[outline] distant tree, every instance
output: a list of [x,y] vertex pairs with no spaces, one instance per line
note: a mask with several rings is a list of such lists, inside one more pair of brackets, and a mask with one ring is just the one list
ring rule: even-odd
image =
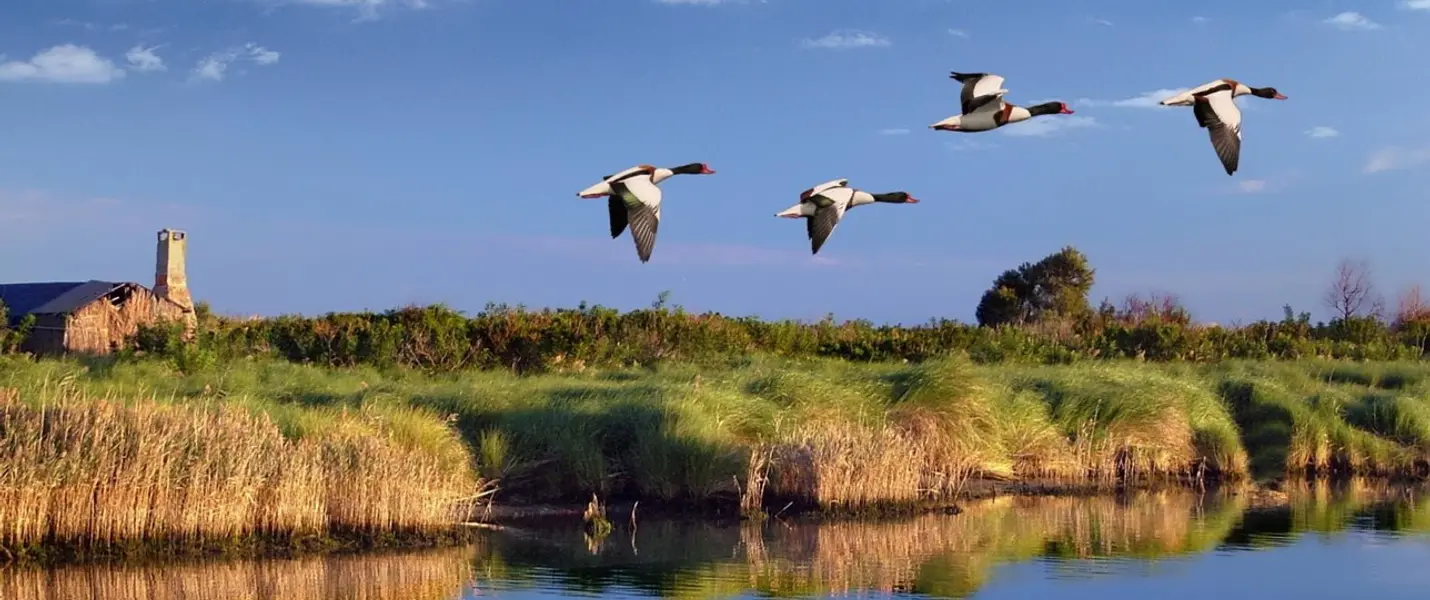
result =
[[1397,327],[1409,323],[1430,322],[1430,304],[1425,301],[1420,284],[1414,284],[1405,289],[1399,296],[1397,308],[1393,322]]
[[1357,316],[1379,317],[1383,310],[1383,301],[1375,291],[1368,262],[1345,259],[1338,264],[1335,274],[1324,295],[1323,300],[1326,306],[1335,312],[1337,318],[1344,321]]
[[1073,247],[1067,246],[1035,263],[1024,263],[1015,269],[1006,271],[995,280],[992,287],[983,295],[976,310],[976,318],[981,326],[996,326],[1008,324],[1029,324],[1053,318],[1078,318],[1092,312],[1086,297],[1093,284],[1095,272],[1089,265],[1085,256]]

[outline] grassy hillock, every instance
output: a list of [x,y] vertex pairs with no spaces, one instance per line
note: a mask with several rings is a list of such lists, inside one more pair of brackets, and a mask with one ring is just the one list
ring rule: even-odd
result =
[[[406,369],[323,368],[267,359],[238,360],[185,376],[170,362],[153,360],[33,361],[14,357],[0,364],[0,387],[16,390],[4,406],[16,423],[40,423],[39,405],[73,423],[68,434],[33,426],[5,436],[4,457],[25,482],[75,472],[70,481],[89,482],[101,471],[180,489],[207,484],[204,473],[236,473],[176,497],[195,506],[249,488],[260,502],[289,498],[257,483],[271,472],[324,473],[284,484],[310,491],[303,510],[241,507],[211,524],[153,516],[104,530],[100,537],[175,530],[192,534],[273,528],[396,526],[400,517],[433,524],[444,516],[439,502],[472,494],[478,479],[499,484],[498,502],[584,502],[592,495],[685,504],[756,502],[856,509],[950,497],[974,480],[1035,481],[1072,484],[1317,475],[1424,476],[1430,456],[1430,366],[1416,362],[1232,361],[1210,364],[1097,361],[1070,365],[980,364],[956,356],[909,364],[757,356],[724,362],[518,376],[502,371],[463,371],[438,375]],[[289,513],[293,525],[271,525],[263,520]],[[135,492],[122,491],[113,502],[122,506]],[[302,455],[301,468],[277,466]],[[176,454],[211,463],[173,461]],[[26,440],[43,440],[48,454]],[[34,490],[63,489],[37,483]]]

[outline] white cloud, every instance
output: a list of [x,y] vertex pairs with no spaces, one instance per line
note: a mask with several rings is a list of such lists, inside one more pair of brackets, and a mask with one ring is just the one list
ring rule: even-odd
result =
[[413,9],[423,9],[430,8],[433,3],[429,0],[257,0],[277,4],[287,4],[349,9],[357,11],[359,20],[370,20],[377,19],[380,12],[397,7],[403,7]]
[[1076,102],[1081,105],[1144,108],[1165,108],[1158,103],[1164,99],[1186,92],[1191,88],[1165,88],[1143,93],[1134,97],[1112,101],[1081,98]]
[[1191,20],[1195,23],[1199,24],[1208,22],[1209,20],[1208,18],[1201,16],[1194,16]]
[[1240,192],[1249,194],[1262,192],[1267,189],[1268,181],[1260,179],[1249,179],[1237,183],[1237,187]]
[[1371,154],[1362,170],[1363,174],[1372,174],[1381,172],[1408,168],[1424,164],[1430,163],[1430,147],[1410,148],[1392,146],[1383,148]]
[[1108,27],[1113,27],[1114,23],[1106,19],[1093,17],[1091,17],[1087,20],[1091,23]]
[[190,80],[222,81],[226,77],[229,66],[235,61],[245,58],[260,66],[272,65],[278,61],[282,54],[251,42],[241,47],[236,47],[212,54],[200,60],[191,73]]
[[[948,142],[945,145],[950,149],[956,151],[973,151],[990,149],[999,147],[995,144],[979,142],[968,138],[960,140]],[[965,136],[977,134],[954,134]]]
[[1404,0],[1401,4],[1403,8],[1414,10],[1421,10],[1430,11],[1430,0]]
[[155,71],[165,71],[167,68],[162,59],[154,51],[158,47],[151,47],[147,48],[136,45],[124,55],[131,69],[142,72]]
[[[0,62],[0,77],[0,81],[43,81],[65,83],[105,84],[121,79],[125,76],[125,71],[109,60],[101,57],[87,47],[64,43],[42,51],[27,60]],[[5,58],[0,54],[0,61]]]
[[891,45],[891,41],[875,33],[855,30],[837,30],[817,39],[805,39],[800,43],[807,48],[830,49],[842,49],[876,47],[886,47]]
[[964,38],[968,38],[969,34],[965,31],[960,29],[953,28],[949,28],[947,31],[949,35],[956,37]]
[[1031,119],[1002,127],[998,130],[1005,135],[1021,137],[1043,137],[1068,129],[1095,127],[1099,125],[1094,117],[1050,115]]
[[879,131],[879,134],[888,136],[899,135],[906,135],[910,133],[910,130],[906,128],[886,128]]
[[1336,137],[1339,135],[1339,131],[1329,126],[1316,126],[1307,131],[1306,133],[1309,137],[1316,138],[1327,138]]
[[106,26],[98,23],[81,21],[73,19],[67,18],[56,22],[56,24],[68,26],[77,26],[92,31],[104,30],[113,31],[123,31],[129,29],[129,25],[124,23],[117,23]]
[[249,49],[251,59],[256,63],[260,65],[271,65],[277,63],[281,57],[281,53],[263,47],[250,44]]
[[1329,18],[1322,22],[1344,30],[1375,30],[1383,28],[1380,24],[1373,21],[1358,12],[1350,11],[1346,11]]

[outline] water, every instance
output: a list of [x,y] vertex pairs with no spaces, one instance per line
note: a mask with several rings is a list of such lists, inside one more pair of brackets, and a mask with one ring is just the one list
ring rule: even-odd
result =
[[753,598],[757,597],[1090,598],[1105,600],[1208,598],[1430,598],[1430,495],[1363,484],[1337,489],[1323,484],[1291,490],[1291,508],[1249,510],[1246,498],[1181,492],[1145,493],[1119,499],[1005,498],[968,503],[963,514],[827,524],[773,521],[762,526],[642,520],[634,532],[617,516],[617,531],[601,541],[588,539],[574,524],[487,534],[474,546],[421,552],[135,567],[97,566],[0,570],[0,598],[6,600],[119,599],[466,600],[493,596],[502,598],[611,597]]

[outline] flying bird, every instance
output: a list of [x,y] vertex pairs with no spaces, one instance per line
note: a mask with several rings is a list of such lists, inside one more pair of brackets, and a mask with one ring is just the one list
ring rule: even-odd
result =
[[820,184],[802,192],[798,203],[774,216],[789,218],[805,218],[808,238],[811,243],[811,253],[816,255],[847,212],[854,207],[879,202],[899,204],[912,204],[920,201],[903,191],[878,194],[874,194],[848,187],[848,179],[842,178]]
[[629,225],[639,260],[643,263],[650,261],[657,234],[661,211],[662,191],[658,184],[674,175],[683,174],[707,175],[716,173],[705,163],[692,163],[672,168],[659,168],[644,164],[604,177],[602,181],[577,193],[579,197],[588,199],[608,196],[608,203],[611,237],[615,240]]
[[1200,127],[1207,129],[1212,146],[1228,176],[1233,175],[1239,167],[1239,157],[1242,139],[1242,114],[1233,99],[1238,96],[1251,95],[1266,99],[1287,100],[1285,96],[1272,87],[1255,88],[1231,79],[1219,79],[1160,101],[1161,106],[1192,106],[1194,114]]
[[1003,99],[1008,90],[1003,88],[1004,78],[996,74],[984,73],[966,73],[952,72],[950,77],[963,84],[960,100],[960,113],[931,125],[931,129],[944,131],[973,132],[987,131],[1042,115],[1055,114],[1074,114],[1065,103],[1054,101],[1026,107],[1018,106]]

